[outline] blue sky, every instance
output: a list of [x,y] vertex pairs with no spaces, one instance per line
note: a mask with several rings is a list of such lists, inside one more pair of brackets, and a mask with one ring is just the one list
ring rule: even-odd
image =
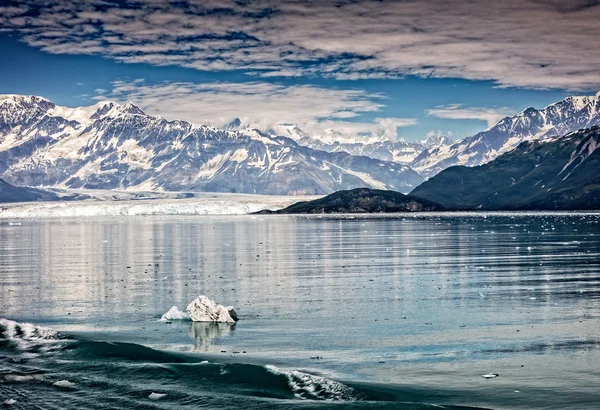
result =
[[295,123],[310,134],[332,133],[341,139],[365,135],[416,140],[437,132],[457,138],[472,135],[503,117],[531,106],[540,108],[573,94],[595,94],[600,88],[600,55],[594,39],[600,37],[597,21],[600,16],[598,2],[573,1],[567,6],[554,0],[525,2],[516,7],[508,1],[488,2],[458,1],[450,8],[438,0],[393,2],[364,0],[332,2],[204,1],[169,2],[158,0],[146,0],[134,4],[120,1],[56,1],[52,3],[31,1],[3,2],[0,11],[0,51],[7,62],[0,67],[0,93],[37,94],[66,106],[92,105],[100,98],[134,102],[151,114],[158,114],[170,119],[180,118],[220,126],[238,116],[251,126],[267,128],[280,123]]

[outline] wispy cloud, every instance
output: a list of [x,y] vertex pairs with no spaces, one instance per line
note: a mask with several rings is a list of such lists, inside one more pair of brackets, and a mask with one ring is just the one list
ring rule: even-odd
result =
[[126,62],[190,67],[200,70],[241,70],[261,77],[312,75],[342,79],[383,78],[411,75],[430,77],[451,77],[495,81],[498,85],[534,88],[560,88],[590,90],[600,88],[600,55],[596,41],[600,36],[600,2],[593,0],[526,0],[516,3],[511,0],[486,1],[482,0],[408,0],[404,1],[356,0],[325,1],[221,0],[192,0],[172,2],[161,0],[142,0],[134,2],[115,2],[108,0],[12,0],[12,4],[0,9],[0,30],[17,32],[26,43],[51,53],[97,54]]
[[324,88],[312,86],[286,86],[263,82],[234,83],[230,82],[219,82],[198,84],[186,82],[169,82],[157,84],[146,84],[142,79],[129,82],[121,81],[114,82],[112,90],[96,90],[100,93],[94,99],[114,99],[121,102],[133,101],[148,113],[162,116],[168,119],[183,119],[196,123],[220,127],[239,117],[249,127],[267,130],[285,124],[295,124],[311,135],[333,135],[340,139],[361,137],[396,138],[398,128],[416,124],[417,120],[410,118],[377,118],[372,122],[349,121],[364,113],[374,113],[383,108],[384,94],[369,94],[362,90]]
[[486,121],[489,127],[495,124],[501,119],[510,115],[514,115],[515,110],[507,107],[486,108],[484,107],[465,107],[460,104],[454,104],[452,105],[440,106],[425,111],[427,115],[445,119],[466,120],[464,119]]

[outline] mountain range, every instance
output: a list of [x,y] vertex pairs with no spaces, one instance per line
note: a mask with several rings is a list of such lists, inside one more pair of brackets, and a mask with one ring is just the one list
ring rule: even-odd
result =
[[428,178],[453,165],[476,166],[490,161],[502,154],[516,148],[521,142],[536,140],[544,140],[563,135],[582,129],[600,125],[600,92],[594,96],[578,96],[570,97],[539,110],[532,108],[528,108],[516,115],[504,118],[493,126],[471,137],[466,138],[451,145],[443,145],[425,150],[418,155],[409,165],[423,176]]
[[574,132],[559,138],[525,142],[513,150],[484,165],[474,167],[456,166],[444,170],[412,191],[410,195],[438,203],[448,209],[457,210],[507,210],[524,209],[547,210],[571,210],[600,209],[600,131],[600,127],[593,128]]
[[[267,131],[251,129],[238,120],[221,129],[179,120],[169,121],[161,117],[149,115],[135,105],[104,101],[88,107],[70,108],[59,106],[46,99],[34,96],[0,95],[0,177],[14,185],[55,188],[122,189],[134,191],[204,191],[270,194],[324,194],[361,187],[410,192],[425,180],[452,166],[459,165],[472,167],[488,163],[526,142],[534,141],[551,142],[563,135],[600,124],[600,92],[594,96],[569,97],[540,110],[529,108],[514,116],[504,118],[493,126],[471,137],[455,142],[444,136],[437,136],[411,143],[376,139],[360,139],[337,141],[331,138],[308,135],[295,125],[282,125]],[[445,205],[444,201],[433,200]]]
[[220,129],[178,120],[172,121],[149,115],[133,104],[121,105],[107,100],[89,107],[71,108],[59,106],[41,97],[13,95],[0,95],[0,176],[11,183],[24,186],[67,188],[233,192],[267,194],[327,194],[338,190],[365,187],[408,192],[421,183],[424,179],[409,167],[398,163],[340,152],[327,152],[300,145],[291,138],[270,135],[254,129]]
[[310,135],[301,130],[297,125],[282,125],[274,129],[268,130],[267,133],[273,135],[281,135],[292,139],[301,145],[320,150],[331,152],[345,152],[355,155],[366,156],[386,161],[391,161],[400,163],[406,165],[410,165],[416,158],[419,154],[428,149],[433,149],[450,145],[455,142],[447,136],[437,135],[430,136],[423,140],[409,142],[379,138],[372,138],[366,139],[358,137],[353,139],[342,139],[329,136],[320,136]]

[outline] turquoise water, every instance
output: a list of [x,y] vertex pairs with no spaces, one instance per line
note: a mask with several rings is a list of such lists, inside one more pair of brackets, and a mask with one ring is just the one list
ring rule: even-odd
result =
[[[453,214],[386,218],[234,217],[182,217],[0,221],[0,315],[5,331],[0,334],[0,400],[15,399],[22,408],[281,408],[428,408],[432,405],[501,409],[562,408],[593,408],[600,400],[600,325],[600,214]],[[158,321],[173,304],[182,309],[201,292],[226,305],[235,305],[241,319],[235,326]],[[54,386],[54,382],[65,379],[74,384],[74,388]],[[147,397],[152,393],[167,394],[154,401]],[[488,380],[481,376],[490,372],[500,376]]]

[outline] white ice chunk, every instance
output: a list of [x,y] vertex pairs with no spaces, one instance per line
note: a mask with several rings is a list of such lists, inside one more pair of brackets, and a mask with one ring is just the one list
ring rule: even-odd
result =
[[151,400],[159,400],[167,396],[167,394],[161,393],[157,393],[153,392],[147,397]]
[[201,295],[190,303],[186,309],[191,319],[196,322],[208,322],[231,323],[235,323],[238,319],[237,315],[233,307],[229,306],[227,307],[219,304],[203,295]]
[[44,378],[42,374],[22,375],[13,374],[9,374],[4,376],[5,381],[17,382],[38,381],[43,380]]
[[500,375],[493,373],[490,373],[482,375],[483,378],[488,379],[492,379],[497,377]]
[[67,380],[61,380],[54,383],[53,382],[53,386],[72,389],[76,387],[75,383],[73,383]]
[[161,319],[162,321],[175,320],[185,320],[190,319],[190,315],[188,313],[181,311],[175,306],[172,306],[166,313],[162,315]]
[[14,399],[8,399],[3,402],[6,405],[12,405],[17,403],[18,402]]

